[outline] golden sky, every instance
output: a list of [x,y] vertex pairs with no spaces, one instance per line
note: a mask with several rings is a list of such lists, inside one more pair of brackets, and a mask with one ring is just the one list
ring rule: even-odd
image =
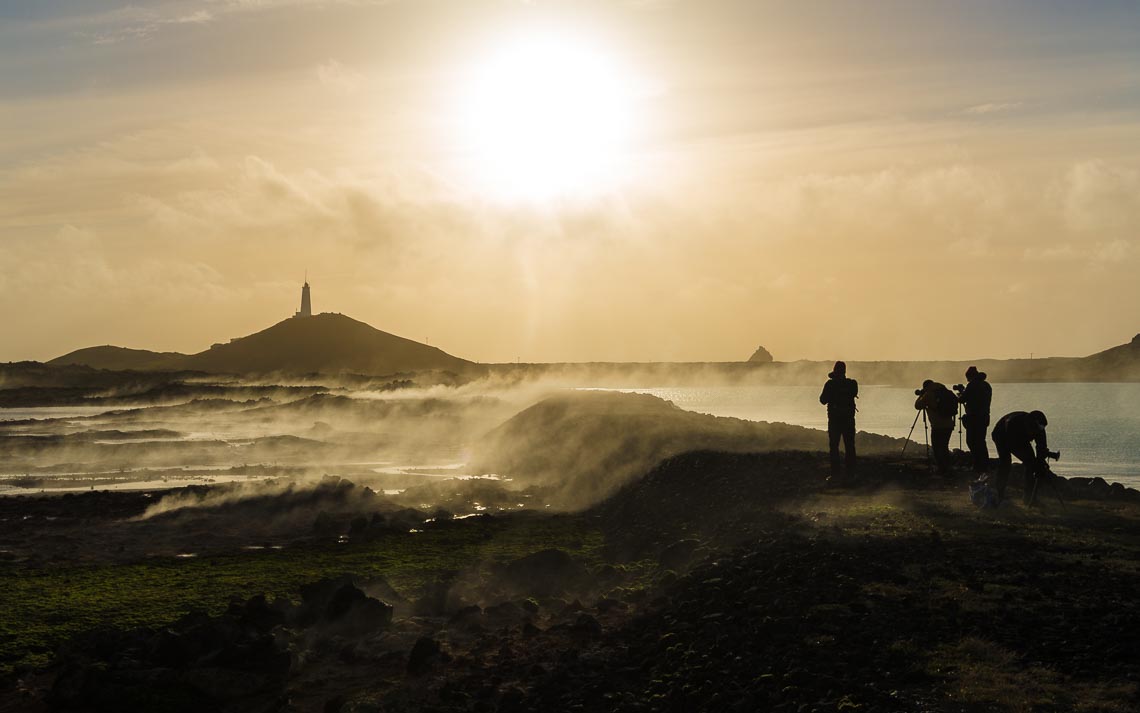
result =
[[0,2],[0,360],[46,359],[92,343],[190,352],[267,326],[295,311],[306,269],[316,311],[335,311],[478,361],[741,360],[762,343],[779,359],[901,359],[1081,355],[1130,340],[1140,329],[1140,10],[1135,2],[780,2],[709,0],[522,2],[511,0],[172,0],[130,4],[119,0]]

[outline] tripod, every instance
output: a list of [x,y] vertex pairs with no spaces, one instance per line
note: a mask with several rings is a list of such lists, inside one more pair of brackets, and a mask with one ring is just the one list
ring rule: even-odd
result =
[[917,423],[919,416],[921,415],[924,425],[924,440],[926,447],[926,456],[929,461],[930,457],[930,449],[928,431],[928,427],[925,409],[919,409],[915,417],[914,421],[902,448],[902,454],[905,454],[906,449]]
[[1055,496],[1063,508],[1067,507],[1066,503],[1060,493],[1057,483],[1058,476],[1048,467],[1047,463],[1043,461],[1040,466],[1034,469],[1035,471],[1034,483],[1029,498],[1030,503],[1035,503],[1038,490],[1043,479],[1047,477],[1052,490]]
[[960,402],[958,405],[958,421],[959,443],[959,449],[960,451],[964,450],[963,445],[963,430],[962,415],[962,405]]

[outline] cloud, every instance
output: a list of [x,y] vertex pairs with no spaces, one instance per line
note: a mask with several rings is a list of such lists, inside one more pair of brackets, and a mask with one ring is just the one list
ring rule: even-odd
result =
[[1065,224],[1075,234],[1113,242],[1121,240],[1140,241],[1140,170],[1128,166],[1114,165],[1104,160],[1097,159],[1076,163],[1067,172],[1063,180],[1062,201]]
[[[146,5],[128,5],[82,18],[82,25],[77,34],[90,40],[96,44],[114,44],[126,41],[148,39],[164,29],[180,26],[203,25],[222,20],[228,16],[293,8],[326,8],[332,6],[363,6],[387,4],[387,0],[193,0],[193,2],[159,2]],[[197,9],[186,9],[187,4],[197,4]]]
[[[913,160],[861,171],[789,164],[751,180],[629,190],[592,199],[527,205],[495,203],[456,189],[436,165],[354,160],[360,137],[321,132],[320,151],[311,151],[308,130],[267,136],[226,126],[174,125],[108,139],[0,171],[6,202],[0,221],[0,308],[17,315],[10,326],[28,356],[50,357],[89,342],[196,351],[225,336],[247,333],[292,310],[296,280],[309,268],[317,309],[343,312],[389,331],[435,343],[453,353],[478,360],[673,359],[746,358],[758,341],[792,359],[843,352],[855,356],[955,356],[955,329],[933,335],[897,325],[934,322],[960,325],[963,315],[987,313],[999,299],[1010,315],[1031,315],[1033,295],[1047,289],[1075,311],[1053,314],[1056,323],[1096,333],[1119,329],[1127,314],[1090,326],[1075,312],[1097,289],[1125,301],[1138,256],[1125,230],[1135,204],[1136,167],[1119,160],[1044,162],[1027,167],[914,154]],[[1006,353],[1011,339],[1040,338],[1000,322],[978,325],[977,339],[990,353]],[[1100,220],[1120,230],[1090,232]],[[17,307],[35,303],[35,315]]]
[[331,59],[321,63],[316,67],[315,74],[321,84],[336,91],[344,93],[353,93],[360,87],[364,80],[364,74],[347,67],[337,60]]
[[1136,253],[1136,247],[1133,242],[1117,239],[1098,244],[1093,254],[1094,260],[1098,263],[1120,264],[1125,262]]
[[216,14],[208,9],[203,8],[187,12],[182,5],[158,5],[151,7],[128,5],[88,19],[84,22],[84,29],[79,30],[77,34],[101,45],[115,44],[129,40],[136,40],[149,38],[163,28],[171,26],[204,25],[216,20]]
[[979,116],[1007,113],[1011,112],[1024,106],[1024,102],[995,102],[975,105],[968,107],[961,112],[965,114]]

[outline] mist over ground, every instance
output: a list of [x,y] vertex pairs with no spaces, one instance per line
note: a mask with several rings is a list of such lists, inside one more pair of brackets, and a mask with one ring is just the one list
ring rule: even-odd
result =
[[[659,370],[600,367],[596,369],[497,368],[469,377],[423,375],[378,379],[350,376],[245,378],[121,373],[116,379],[99,370],[86,388],[70,382],[89,374],[68,366],[58,375],[34,370],[9,376],[24,403],[106,408],[97,414],[47,418],[30,407],[37,417],[0,421],[0,455],[4,461],[3,485],[18,492],[85,487],[155,487],[278,478],[299,484],[334,475],[388,493],[442,479],[491,475],[506,489],[543,488],[546,506],[571,510],[589,506],[668,456],[700,447],[742,452],[787,449],[825,450],[823,432],[780,424],[765,424],[686,412],[661,399],[642,395],[578,390],[581,386],[618,383],[661,383]],[[686,381],[736,383],[749,377],[704,366],[701,371],[682,371]],[[893,439],[863,434],[860,442],[871,451],[899,447]]]

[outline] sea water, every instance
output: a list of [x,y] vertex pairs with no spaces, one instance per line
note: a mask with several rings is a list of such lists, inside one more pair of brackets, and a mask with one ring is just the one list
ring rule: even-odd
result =
[[[1140,489],[1140,384],[1084,383],[994,383],[991,423],[1010,411],[1042,410],[1050,420],[1047,431],[1050,450],[1061,450],[1062,458],[1050,467],[1061,476],[1098,476]],[[781,422],[826,430],[826,408],[818,402],[821,386],[762,386],[672,387],[621,390],[655,395],[689,411],[758,421]],[[856,429],[901,438],[907,437],[916,416],[914,388],[860,385]],[[924,443],[923,420],[919,418],[910,439],[921,449]],[[952,447],[959,448],[959,433],[953,434]],[[997,455],[990,441],[991,455]]]
[[[994,383],[993,420],[1010,411],[1042,410],[1049,417],[1049,447],[1062,452],[1061,460],[1052,466],[1058,474],[1069,476],[1097,476],[1140,489],[1140,384],[1039,383],[1019,384]],[[826,429],[826,409],[817,401],[821,386],[750,386],[642,388],[617,390],[652,394],[694,412],[759,421],[782,422],[818,429]],[[861,385],[858,402],[857,429],[902,438],[907,436],[915,417],[913,388]],[[0,409],[0,421],[22,419],[71,419],[97,415],[110,409],[98,407],[44,407],[36,408]],[[183,437],[192,440],[207,437],[237,443],[238,434],[213,433],[190,433]],[[0,467],[0,492],[11,489],[11,481],[23,473],[5,473]],[[184,484],[176,467],[163,474],[167,487]],[[923,448],[924,435],[921,417],[910,437],[917,448]],[[441,453],[442,462],[453,462],[457,454],[451,449]],[[245,428],[240,437],[248,441],[255,426]],[[959,447],[959,434],[953,434],[952,447]],[[166,423],[146,423],[146,427],[167,427]],[[55,474],[76,477],[84,474],[68,472]],[[212,467],[225,470],[236,463]],[[194,466],[195,472],[204,470],[203,466]],[[106,475],[95,471],[92,476]]]

